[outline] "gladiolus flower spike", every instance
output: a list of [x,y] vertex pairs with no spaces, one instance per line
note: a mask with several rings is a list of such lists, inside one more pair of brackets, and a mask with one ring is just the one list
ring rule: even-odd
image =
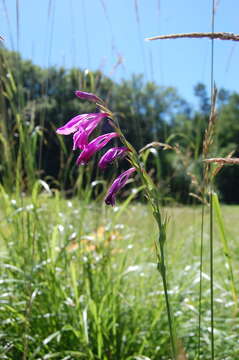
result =
[[[154,217],[158,225],[159,233],[159,246],[156,246],[157,256],[160,260],[160,265],[158,269],[162,278],[165,297],[167,306],[166,305],[172,353],[172,359],[176,360],[176,335],[173,329],[173,320],[172,316],[173,312],[171,309],[168,293],[167,278],[164,248],[167,233],[165,229],[167,224],[167,217],[162,217],[161,210],[159,204],[157,189],[150,178],[141,165],[140,158],[131,144],[127,141],[118,125],[114,120],[114,116],[101,99],[93,94],[80,91],[76,91],[76,96],[80,98],[95,102],[102,113],[77,115],[61,128],[57,129],[58,134],[66,135],[74,133],[73,142],[74,140],[73,149],[81,148],[82,150],[77,160],[77,165],[86,164],[94,153],[103,148],[113,137],[119,137],[125,147],[115,147],[107,151],[101,158],[98,165],[101,169],[105,169],[108,164],[117,158],[124,156],[128,150],[127,156],[129,161],[133,167],[120,174],[113,182],[107,193],[105,200],[105,204],[114,206],[117,194],[126,184],[129,178],[136,170],[139,174],[148,199],[152,206]],[[112,125],[116,132],[102,135],[96,138],[88,143],[88,137],[98,124],[102,118],[107,116],[112,121]]]
[[[112,114],[103,104],[103,101],[97,96],[93,94],[77,90],[75,94],[78,98],[96,102],[102,112],[85,114],[75,116],[64,125],[56,130],[57,133],[63,135],[68,135],[73,134],[73,150],[79,149],[82,150],[76,161],[77,165],[82,165],[87,164],[90,159],[94,154],[96,152],[100,150],[112,139],[119,136],[125,146],[111,148],[102,156],[98,164],[99,168],[104,169],[116,159],[124,157],[129,152],[133,150],[128,148],[128,144],[117,125],[116,128],[116,132],[109,133],[101,135],[89,142],[88,139],[91,134],[103,118],[111,118]],[[124,172],[116,178],[108,191],[105,200],[106,204],[114,205],[116,195],[121,188],[124,187],[131,175],[136,169],[133,167]]]

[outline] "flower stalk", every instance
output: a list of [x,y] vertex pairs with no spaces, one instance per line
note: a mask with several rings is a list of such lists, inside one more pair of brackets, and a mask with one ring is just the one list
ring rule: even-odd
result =
[[[141,159],[142,151],[138,154],[134,147],[128,142],[121,130],[113,114],[99,97],[94,94],[76,91],[76,96],[82,99],[95,102],[100,111],[100,113],[79,115],[75,117],[62,127],[57,130],[58,134],[66,135],[74,133],[73,138],[74,143],[73,148],[82,150],[77,160],[77,165],[82,165],[87,163],[95,152],[102,149],[112,138],[118,138],[124,146],[114,147],[109,150],[102,156],[98,165],[103,171],[106,166],[117,158],[125,157],[131,165],[129,169],[120,174],[114,181],[109,189],[105,198],[105,204],[114,206],[116,201],[116,194],[126,185],[129,178],[133,173],[137,173],[144,188],[146,197],[152,208],[153,215],[157,223],[159,232],[158,243],[155,243],[156,253],[158,262],[157,267],[162,279],[167,313],[172,354],[172,359],[176,360],[177,356],[174,325],[168,290],[167,273],[164,248],[166,240],[166,236],[167,218],[162,219],[159,200],[158,191],[151,178],[146,172],[143,166]],[[88,143],[88,138],[103,117],[106,117],[113,128],[114,132],[107,134],[101,135]]]
[[[169,297],[166,270],[165,260],[164,249],[164,245],[160,239],[161,235],[160,233],[159,237],[160,253],[160,262],[158,262],[158,269],[161,275],[163,283],[164,294],[165,298],[167,312],[170,337],[172,353],[173,360],[177,358],[176,351],[176,345],[175,332],[173,318]],[[165,237],[164,242],[166,239]]]
[[[173,360],[177,358],[176,344],[176,340],[174,324],[172,312],[170,302],[168,290],[167,274],[167,270],[165,262],[165,254],[164,247],[166,240],[166,234],[167,218],[162,221],[162,219],[158,197],[157,190],[151,179],[145,171],[141,164],[139,157],[135,149],[128,142],[124,136],[120,128],[116,124],[113,119],[113,114],[111,114],[115,130],[119,135],[123,144],[131,150],[128,155],[129,160],[131,164],[135,167],[138,174],[140,178],[142,183],[145,187],[146,196],[152,207],[153,215],[157,223],[158,227],[159,235],[158,240],[158,244],[155,244],[157,259],[158,261],[157,268],[162,278],[164,294],[166,306],[171,346],[172,356]],[[108,108],[106,111],[109,112]]]

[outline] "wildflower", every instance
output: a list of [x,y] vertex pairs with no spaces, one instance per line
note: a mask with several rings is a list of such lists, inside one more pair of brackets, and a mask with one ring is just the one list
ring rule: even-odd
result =
[[84,99],[94,102],[102,102],[102,101],[99,97],[94,94],[90,93],[77,90],[76,92],[75,90],[75,95],[80,98],[83,99]]
[[68,135],[73,133],[77,131],[80,125],[84,121],[88,118],[90,117],[88,116],[93,114],[81,114],[83,115],[78,115],[73,118],[64,125],[64,126],[57,129],[56,132],[61,135]]
[[[110,117],[110,112],[105,112],[103,113],[94,113],[78,115],[74,117],[63,126],[56,130],[57,134],[66,135],[73,134],[73,150],[80,149],[82,150],[76,161],[77,165],[83,165],[87,163],[94,153],[102,149],[111,139],[120,136],[116,131],[99,136],[90,142],[88,144],[88,139],[90,135],[98,125],[103,118]],[[114,205],[116,194],[126,183],[131,174],[137,169],[131,167],[116,178],[110,188],[105,199],[106,204]],[[107,165],[116,159],[124,156],[130,150],[126,147],[114,147],[108,150],[101,158],[98,165],[101,169],[105,169]],[[74,94],[80,98],[95,102],[102,102],[102,100],[97,96],[91,93],[84,92],[77,90]]]
[[85,129],[92,122],[98,120],[98,122],[105,117],[109,116],[108,115],[107,113],[91,113],[87,114],[77,115],[69,121],[62,127],[59,128],[55,131],[59,134],[63,135],[67,135],[71,134],[75,132],[81,128]]
[[80,165],[86,164],[94,153],[97,151],[101,150],[112,138],[120,136],[117,133],[113,132],[112,133],[108,133],[100,136],[91,141],[88,145],[85,146],[83,150],[79,156],[77,160],[77,164]]
[[101,158],[98,164],[98,165],[101,169],[105,169],[109,163],[110,163],[116,159],[116,158],[124,156],[128,149],[127,147],[116,147],[109,149]]
[[93,119],[91,119],[83,121],[80,125],[77,132],[73,135],[73,150],[76,150],[77,148],[84,149],[84,148],[88,143],[88,138],[89,136],[98,125],[102,119],[104,117],[108,115],[105,113],[100,113]]
[[86,131],[85,131],[83,127],[80,127],[78,131],[74,133],[73,138],[73,149],[71,150],[76,150],[78,148],[82,150],[84,149],[84,148],[88,143],[88,135]]
[[114,206],[115,204],[115,197],[117,193],[120,189],[124,187],[128,179],[134,171],[136,171],[137,170],[133,167],[120,174],[116,179],[115,179],[110,188],[105,198],[105,202],[107,205],[111,205]]

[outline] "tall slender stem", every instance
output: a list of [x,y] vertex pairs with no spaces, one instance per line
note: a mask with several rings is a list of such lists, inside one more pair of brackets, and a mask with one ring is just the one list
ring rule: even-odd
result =
[[[204,218],[205,206],[203,202],[202,206],[201,221],[201,230],[200,249],[200,270],[199,293],[199,306],[198,325],[198,359],[200,359],[201,345],[201,324],[202,300],[202,280],[203,260],[203,247],[204,227]],[[203,201],[204,199],[204,194],[203,196]]]
[[[214,360],[214,308],[213,303],[214,299],[213,286],[213,197],[212,190],[211,188],[210,197],[210,297],[211,319],[211,359]],[[213,105],[214,79],[214,39],[212,39],[211,42],[211,102]],[[212,0],[212,20],[211,27],[212,33],[214,33],[215,15],[215,0]]]
[[213,195],[211,190],[210,197],[210,300],[211,320],[211,359],[214,360],[214,308],[213,303],[214,299],[213,284],[213,258]]
[[176,360],[176,351],[175,336],[174,327],[169,298],[166,271],[165,261],[164,252],[164,246],[162,242],[159,237],[160,253],[160,273],[162,277],[164,293],[165,298],[168,321],[170,335],[170,339],[172,351],[173,360],[174,359]]
[[166,271],[164,251],[164,246],[166,239],[166,221],[162,223],[161,215],[160,206],[156,187],[154,185],[151,178],[147,174],[142,166],[136,151],[132,145],[127,141],[117,123],[114,119],[114,117],[110,110],[108,110],[106,106],[101,107],[101,109],[111,114],[112,121],[112,125],[120,136],[120,138],[123,144],[131,150],[128,156],[128,159],[130,162],[137,170],[143,185],[145,186],[145,192],[148,199],[152,207],[153,214],[158,225],[159,233],[159,238],[158,242],[159,248],[157,244],[156,248],[158,259],[158,269],[162,277],[165,300],[168,319],[171,346],[172,350],[172,359],[176,360],[177,356],[175,337],[176,339],[175,332],[169,298]]

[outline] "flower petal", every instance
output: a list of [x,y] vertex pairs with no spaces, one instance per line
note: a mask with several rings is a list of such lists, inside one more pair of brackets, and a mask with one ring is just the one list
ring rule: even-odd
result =
[[56,130],[57,133],[63,135],[68,135],[75,132],[81,127],[85,128],[86,127],[95,119],[98,119],[99,121],[103,118],[108,116],[108,114],[106,113],[88,113],[90,114],[86,114],[78,115],[73,118],[69,121],[62,127],[61,127]]
[[128,179],[134,171],[136,171],[137,170],[133,167],[120,174],[117,178],[116,178],[109,189],[105,198],[105,202],[107,205],[111,205],[114,206],[115,204],[115,198],[118,191],[124,187]]
[[73,138],[73,150],[76,150],[77,148],[84,149],[84,148],[88,143],[88,136],[86,132],[83,128],[81,128],[76,132],[74,133]]
[[84,148],[88,143],[88,138],[93,131],[98,125],[102,119],[103,118],[109,114],[106,113],[99,113],[97,117],[96,116],[94,120],[90,119],[89,121],[84,121],[79,128],[79,130],[74,134],[73,139],[73,150],[75,150],[78,148],[82,150],[84,149]]
[[102,102],[102,101],[99,97],[92,93],[85,92],[77,90],[76,92],[75,90],[75,95],[78,97],[82,99],[84,99],[94,102]]
[[112,138],[120,136],[118,135],[120,134],[113,132],[111,133],[105,134],[100,136],[93,140],[86,146],[85,147],[79,156],[76,163],[79,165],[83,164],[82,165],[87,163],[93,154],[97,151],[101,150]]
[[73,133],[78,130],[79,126],[80,123],[87,119],[89,115],[93,115],[91,114],[81,114],[83,115],[78,115],[73,118],[69,121],[63,126],[57,129],[56,132],[59,134],[64,135],[68,135],[72,133]]
[[115,147],[110,149],[101,157],[101,158],[98,164],[98,165],[101,169],[105,169],[109,163],[110,163],[116,159],[116,158],[121,157],[128,151],[128,148],[126,147]]

